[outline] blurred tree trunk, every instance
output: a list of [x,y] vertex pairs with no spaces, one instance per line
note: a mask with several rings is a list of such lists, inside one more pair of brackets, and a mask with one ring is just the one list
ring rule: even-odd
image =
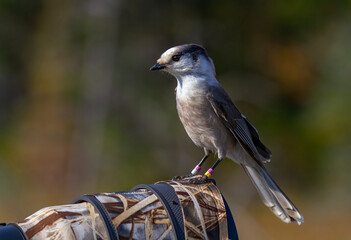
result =
[[72,150],[69,157],[68,168],[68,173],[66,181],[66,190],[71,195],[77,195],[77,192],[90,192],[96,188],[99,175],[99,170],[104,158],[103,153],[104,134],[105,126],[110,104],[110,98],[113,81],[115,77],[117,24],[118,1],[112,0],[106,0],[94,1],[82,1],[79,9],[83,9],[85,17],[86,40],[83,50],[83,54],[81,74],[81,101],[77,107],[72,146]]
[[[117,27],[117,1],[110,0],[77,2],[68,1],[51,1],[45,2],[30,52],[28,67],[27,101],[19,111],[20,120],[17,132],[18,144],[15,148],[16,158],[21,167],[21,174],[28,184],[32,185],[31,194],[26,193],[24,188],[24,194],[33,197],[32,201],[39,205],[44,198],[50,201],[54,199],[67,198],[62,192],[70,193],[70,197],[80,195],[85,191],[90,192],[94,191],[98,180],[99,172],[99,167],[102,163],[103,155],[104,123],[107,116],[110,102],[110,93],[114,76]],[[83,32],[84,36],[82,45],[72,47],[72,35]],[[79,96],[75,109],[70,102],[69,95],[73,85]],[[78,76],[79,84],[75,83],[76,79],[71,76]]]
[[[67,46],[69,11],[72,7],[72,1],[62,1],[55,0],[51,1],[44,1],[42,15],[38,18],[37,29],[33,39],[32,46],[29,50],[28,67],[27,98],[21,109],[18,109],[20,118],[17,131],[18,145],[14,146],[16,155],[15,158],[21,166],[18,168],[21,175],[30,188],[23,186],[22,191],[27,200],[34,202],[39,206],[42,202],[40,200],[50,198],[59,197],[64,185],[63,176],[66,167],[67,149],[67,140],[69,136],[70,114],[71,110],[69,105],[65,102],[65,96],[70,58]],[[26,207],[20,204],[16,205]],[[30,193],[26,192],[27,188]],[[33,199],[28,199],[28,196]]]

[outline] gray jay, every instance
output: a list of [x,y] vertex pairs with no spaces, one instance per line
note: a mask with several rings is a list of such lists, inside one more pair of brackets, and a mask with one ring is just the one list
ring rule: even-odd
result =
[[173,47],[165,51],[150,70],[159,70],[167,72],[175,77],[177,81],[176,94],[176,104],[179,117],[188,135],[196,145],[204,149],[205,155],[197,166],[192,170],[191,174],[194,175],[200,171],[201,166],[208,157],[211,152],[218,154],[218,159],[210,169],[204,174],[203,179],[205,181],[212,175],[214,170],[222,159],[226,157],[241,165],[246,173],[249,177],[256,188],[264,204],[270,208],[273,213],[283,221],[287,223],[293,222],[299,224],[304,221],[303,217],[297,209],[272,178],[263,165],[271,160],[272,155],[270,151],[260,140],[257,130],[250,122],[236,107],[228,95],[216,79],[214,63],[203,47],[195,44],[186,44]]

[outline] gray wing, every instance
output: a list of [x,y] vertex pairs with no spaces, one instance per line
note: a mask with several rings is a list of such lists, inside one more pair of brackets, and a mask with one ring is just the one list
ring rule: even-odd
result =
[[272,157],[272,153],[271,152],[260,140],[257,129],[253,126],[253,125],[243,114],[242,116],[246,122],[251,134],[253,142],[261,156],[264,158],[264,162],[268,162],[270,161]]
[[220,87],[210,87],[208,91],[206,96],[216,114],[230,131],[240,144],[258,163],[270,161],[272,155],[269,149],[260,141],[259,137],[258,132],[254,126],[245,118],[235,106],[225,91]]

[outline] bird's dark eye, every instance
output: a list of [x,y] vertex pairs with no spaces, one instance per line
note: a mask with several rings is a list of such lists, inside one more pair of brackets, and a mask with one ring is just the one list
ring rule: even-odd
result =
[[181,56],[182,55],[174,55],[173,57],[172,55],[172,60],[175,61],[179,61]]

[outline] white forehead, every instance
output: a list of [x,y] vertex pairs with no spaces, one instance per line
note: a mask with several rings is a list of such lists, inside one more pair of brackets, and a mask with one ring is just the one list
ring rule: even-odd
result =
[[178,53],[179,53],[179,49],[176,45],[176,47],[173,47],[165,51],[158,60],[157,62],[160,63],[165,63],[169,61],[172,56]]

